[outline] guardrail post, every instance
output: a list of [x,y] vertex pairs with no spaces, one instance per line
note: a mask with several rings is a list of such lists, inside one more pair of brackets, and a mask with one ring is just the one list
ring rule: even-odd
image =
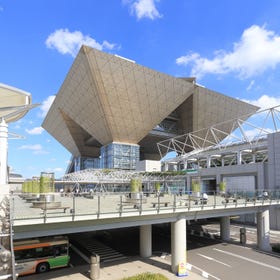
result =
[[75,215],[75,195],[73,191],[73,208],[71,209],[72,211],[71,210],[72,214],[72,221],[74,221]]
[[216,208],[216,192],[214,190],[214,203],[213,208]]
[[43,212],[44,214],[43,213],[44,216],[44,223],[46,223],[47,208],[47,203],[46,196],[44,196],[44,205],[45,203]]
[[100,216],[100,194],[98,194],[98,204],[97,217],[98,219]]
[[177,203],[176,198],[176,194],[173,194],[173,212],[175,212],[176,208],[176,201]]
[[140,216],[142,212],[143,198],[143,192],[141,192],[140,195],[140,201],[139,210],[139,214]]
[[123,204],[122,195],[120,195],[120,206],[119,210],[120,216],[121,216],[123,209]]

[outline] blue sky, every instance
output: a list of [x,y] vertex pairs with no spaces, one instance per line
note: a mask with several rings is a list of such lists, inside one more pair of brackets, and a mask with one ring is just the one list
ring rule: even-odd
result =
[[133,60],[137,63],[167,74],[180,77],[196,76],[198,83],[226,95],[244,100],[262,107],[270,107],[280,104],[280,1],[276,0],[257,1],[249,0],[237,0],[233,1],[219,0],[212,1],[198,0],[88,0],[20,0],[0,0],[0,83],[19,88],[32,94],[33,103],[40,103],[40,106],[32,110],[21,120],[9,125],[9,131],[24,136],[24,139],[9,139],[8,163],[13,172],[22,174],[26,178],[40,175],[41,171],[54,172],[57,179],[63,175],[71,155],[49,134],[41,128],[44,117],[55,95],[58,91],[78,51],[81,44],[86,44],[109,53],[116,54]]

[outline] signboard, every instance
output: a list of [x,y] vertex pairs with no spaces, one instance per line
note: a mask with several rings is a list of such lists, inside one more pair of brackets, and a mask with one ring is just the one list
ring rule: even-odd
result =
[[180,262],[178,266],[178,276],[188,276],[187,272],[186,263],[184,262]]
[[193,174],[198,173],[198,170],[196,169],[187,169],[187,174]]

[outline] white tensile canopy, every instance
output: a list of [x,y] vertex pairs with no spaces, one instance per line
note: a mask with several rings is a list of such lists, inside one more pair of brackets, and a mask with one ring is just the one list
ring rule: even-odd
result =
[[13,87],[0,83],[0,119],[4,118],[6,123],[8,123],[16,121],[24,116],[28,111],[29,107],[31,104],[31,94],[22,90]]

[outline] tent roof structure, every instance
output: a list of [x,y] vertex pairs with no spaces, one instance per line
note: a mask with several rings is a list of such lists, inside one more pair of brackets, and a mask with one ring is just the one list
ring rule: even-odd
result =
[[13,87],[0,83],[0,119],[4,118],[6,123],[8,123],[16,121],[24,116],[28,111],[27,107],[32,104],[31,103],[31,94],[22,90]]

